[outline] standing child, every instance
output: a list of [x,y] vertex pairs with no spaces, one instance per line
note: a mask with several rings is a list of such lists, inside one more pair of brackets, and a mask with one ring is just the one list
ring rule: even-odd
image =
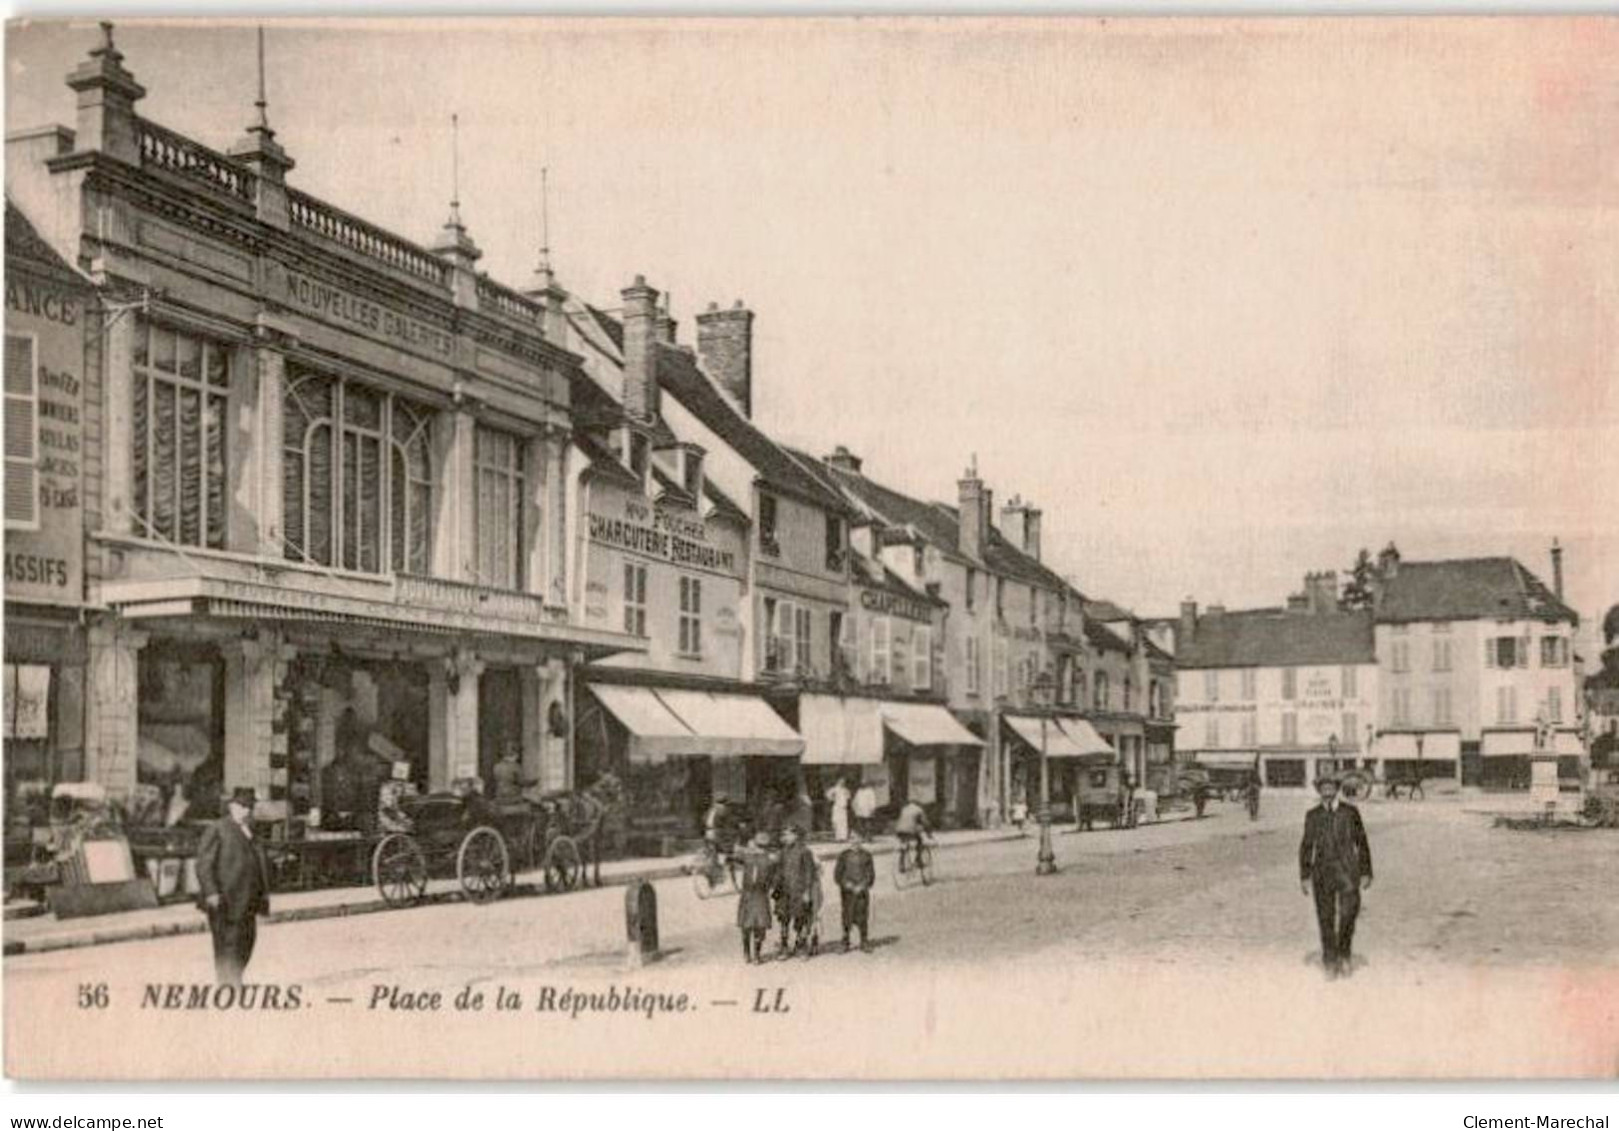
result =
[[870,892],[875,882],[875,868],[872,856],[865,846],[866,836],[857,832],[855,841],[840,853],[835,866],[834,881],[840,892],[843,936],[843,951],[848,952],[850,945],[851,929],[858,927],[861,951],[869,951]]
[[769,850],[769,835],[763,829],[756,834],[753,844],[740,852],[741,874],[739,883],[740,895],[736,922],[741,932],[745,962],[752,964],[763,961],[762,947],[771,925],[771,895],[777,884],[775,859]]

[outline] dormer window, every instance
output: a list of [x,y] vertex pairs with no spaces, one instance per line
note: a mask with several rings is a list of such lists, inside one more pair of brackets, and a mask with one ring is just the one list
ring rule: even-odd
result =
[[631,471],[645,482],[648,473],[650,461],[650,444],[647,437],[637,432],[630,432],[627,447],[627,462]]

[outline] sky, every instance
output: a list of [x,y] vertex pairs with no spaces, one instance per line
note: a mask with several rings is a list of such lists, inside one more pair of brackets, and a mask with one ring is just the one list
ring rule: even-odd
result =
[[[1017,493],[1044,510],[1044,559],[1081,588],[1149,615],[1173,612],[1184,596],[1235,607],[1279,604],[1309,570],[1349,567],[1358,549],[1396,541],[1406,559],[1514,555],[1550,582],[1549,544],[1564,545],[1568,600],[1589,620],[1619,600],[1619,69],[1619,20],[1487,19],[1250,21],[935,20],[270,23],[267,32],[269,119],[295,162],[291,183],[411,238],[432,240],[447,215],[452,181],[450,114],[460,115],[460,211],[494,278],[525,286],[541,246],[540,168],[549,168],[550,246],[561,284],[607,308],[638,273],[669,294],[686,342],[706,304],[743,299],[755,313],[754,418],[774,436],[819,453],[847,444],[874,478],[910,493],[951,502],[971,457],[1000,502]],[[148,94],[139,112],[221,149],[250,122],[256,82],[252,26],[120,22],[116,40]],[[7,129],[73,118],[63,77],[97,39],[91,25],[31,23],[7,30]]]

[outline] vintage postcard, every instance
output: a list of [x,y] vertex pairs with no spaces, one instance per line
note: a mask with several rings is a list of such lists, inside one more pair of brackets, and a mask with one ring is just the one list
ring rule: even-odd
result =
[[14,21],[6,30],[4,466],[4,1066],[19,1079],[486,1079],[1613,1078],[1619,1066],[1619,23],[1613,19],[579,19]]

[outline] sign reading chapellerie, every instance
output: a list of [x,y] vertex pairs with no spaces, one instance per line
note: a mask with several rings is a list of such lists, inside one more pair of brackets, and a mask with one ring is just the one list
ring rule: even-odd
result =
[[623,516],[604,515],[593,511],[588,514],[590,538],[593,542],[695,569],[730,574],[738,573],[736,552],[711,545],[707,531],[700,520],[650,507],[638,501],[626,501]]
[[282,282],[275,292],[279,300],[292,307],[408,346],[448,357],[453,354],[453,337],[448,332],[327,282],[288,268],[281,268]]
[[862,589],[859,594],[862,607],[869,611],[896,615],[902,618],[929,624],[932,618],[932,610],[927,604],[918,600],[886,590]]

